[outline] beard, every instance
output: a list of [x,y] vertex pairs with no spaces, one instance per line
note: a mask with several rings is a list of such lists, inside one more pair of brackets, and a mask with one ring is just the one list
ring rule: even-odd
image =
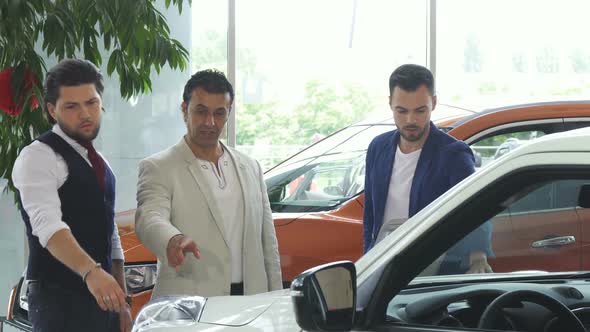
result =
[[[403,127],[400,131],[400,134],[405,140],[410,142],[414,142],[418,141],[422,139],[425,133],[427,128],[426,127],[422,128],[421,128],[417,126],[405,126],[407,127]],[[409,129],[414,130],[414,132],[410,134],[405,131]]]
[[91,142],[97,137],[100,130],[100,123],[98,123],[95,129],[89,134],[84,134],[78,130],[74,128],[70,128],[65,125],[65,124],[58,121],[58,124],[61,129],[66,135],[79,142]]

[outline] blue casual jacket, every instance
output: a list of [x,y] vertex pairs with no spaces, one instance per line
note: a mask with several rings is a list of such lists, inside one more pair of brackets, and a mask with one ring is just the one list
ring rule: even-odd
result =
[[[457,140],[439,129],[431,122],[429,135],[422,149],[414,175],[411,187],[409,209],[409,217],[413,216],[452,187],[470,175],[475,172],[473,154],[469,146],[463,142]],[[364,215],[363,220],[364,249],[365,253],[372,248],[383,221],[385,208],[395,155],[400,137],[399,131],[395,130],[380,135],[373,139],[369,146],[366,158],[365,191]],[[461,260],[472,251],[481,250],[491,256],[491,223],[486,223],[448,252],[447,256],[453,253],[457,256],[461,256]]]

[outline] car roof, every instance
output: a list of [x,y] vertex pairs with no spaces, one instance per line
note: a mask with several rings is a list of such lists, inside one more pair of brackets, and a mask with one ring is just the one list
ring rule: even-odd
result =
[[[454,118],[458,118],[460,119],[477,113],[477,111],[467,108],[452,105],[444,104],[438,104],[435,109],[432,113],[431,120],[436,123],[450,119]],[[353,124],[353,126],[384,125],[383,124],[389,125],[393,125],[393,117],[389,110],[387,113],[383,112],[378,114],[374,113],[370,115],[365,119]]]
[[[590,108],[590,100],[573,100],[569,101],[561,101],[541,102],[521,104],[512,105],[487,109],[477,112],[463,118],[455,123],[452,127],[457,127],[476,118],[493,114],[497,116],[501,116],[507,112],[513,112],[517,110],[525,111],[531,113],[537,111],[545,110],[547,111],[556,109],[560,107],[583,108]],[[566,117],[566,114],[562,115]]]
[[[492,115],[497,116],[502,116],[506,112],[514,112],[514,110],[524,111],[528,113],[553,110],[551,111],[559,110],[560,107],[571,107],[572,111],[569,113],[574,113],[580,109],[590,109],[590,100],[564,100],[560,101],[553,101],[529,103],[508,105],[506,106],[482,109],[469,108],[446,104],[438,104],[430,119],[435,123],[443,123],[447,126],[453,127],[457,127],[476,118]],[[392,116],[388,114],[374,114],[352,125],[368,125],[393,124]],[[562,116],[568,116],[566,113]]]

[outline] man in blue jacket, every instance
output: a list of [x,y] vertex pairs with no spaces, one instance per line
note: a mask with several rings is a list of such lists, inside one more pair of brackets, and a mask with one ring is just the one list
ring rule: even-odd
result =
[[[434,79],[432,74],[427,68],[417,65],[407,64],[399,67],[391,75],[389,81],[390,96],[389,100],[397,130],[378,135],[369,146],[366,159],[364,222],[364,253],[372,248],[383,223],[392,220],[406,219],[413,216],[452,187],[475,171],[473,154],[468,145],[439,130],[430,120],[432,111],[436,108],[437,97],[434,92]],[[491,223],[485,223],[449,250],[437,274],[478,273],[492,272],[486,258],[491,255]]]

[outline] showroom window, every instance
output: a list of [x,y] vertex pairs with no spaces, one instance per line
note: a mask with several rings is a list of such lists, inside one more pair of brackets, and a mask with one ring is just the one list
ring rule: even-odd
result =
[[228,13],[228,5],[227,1],[212,0],[193,0],[191,8],[192,12],[192,40],[190,52],[191,74],[199,70],[208,69],[213,68],[227,73],[227,54],[228,50],[227,39]]
[[404,2],[385,0],[374,1],[334,0],[273,1],[269,0],[236,0],[236,110],[236,140],[238,149],[256,158],[265,169],[335,131],[367,117],[372,113],[390,114],[387,101],[389,75],[399,65],[410,62],[426,65],[427,0]]
[[[237,149],[258,160],[265,171],[311,144],[351,124],[376,114],[387,117],[392,113],[387,103],[389,74],[403,63],[429,64],[434,60],[439,105],[448,104],[477,109],[540,100],[585,99],[590,95],[590,44],[585,42],[590,1],[584,0],[543,1],[423,0],[413,1],[363,0],[196,0],[180,14],[176,8],[165,9],[164,0],[158,0],[157,7],[167,17],[171,32],[190,52],[189,70],[181,72],[164,67],[159,74],[152,73],[152,92],[125,100],[120,97],[118,76],[105,77],[104,120],[96,145],[105,155],[117,177],[116,212],[134,209],[136,205],[137,165],[142,158],[177,144],[186,131],[180,109],[184,84],[195,71],[214,67],[228,74],[235,87],[235,139]],[[374,133],[357,127],[348,129],[325,143],[321,142],[268,175],[285,174],[271,198],[273,204],[295,209],[305,205],[323,209],[355,195],[364,187],[362,156]],[[24,268],[26,257],[23,225],[10,194],[0,198],[0,258],[13,274],[1,279],[0,299],[4,297]],[[549,132],[527,131],[507,134],[476,143],[474,148],[486,162],[493,159],[503,143],[506,149]],[[287,171],[316,163],[314,167],[292,178]],[[358,134],[358,139],[337,145],[332,141]],[[428,15],[431,4],[436,4],[435,18]],[[56,59],[45,59],[48,69],[56,63]],[[338,160],[324,157],[331,149]],[[0,190],[7,184],[0,181]]]
[[586,99],[590,92],[590,45],[584,42],[587,38],[587,13],[590,9],[590,2],[582,0],[546,1],[525,0],[519,1],[501,0],[497,1],[469,0],[437,1],[437,46],[436,50],[437,86],[441,102],[479,108],[485,108],[538,101],[572,99]]

